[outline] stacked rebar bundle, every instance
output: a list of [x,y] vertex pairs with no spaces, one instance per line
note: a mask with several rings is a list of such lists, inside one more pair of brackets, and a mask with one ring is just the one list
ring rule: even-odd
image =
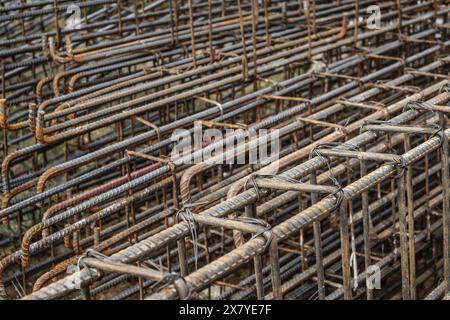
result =
[[[445,0],[415,1],[321,0],[205,0],[129,1],[125,0],[41,1],[3,1],[0,10],[1,126],[0,293],[1,299],[303,299],[447,299],[450,291],[449,115],[450,111],[450,4]],[[252,161],[253,153],[270,140],[268,161]]]

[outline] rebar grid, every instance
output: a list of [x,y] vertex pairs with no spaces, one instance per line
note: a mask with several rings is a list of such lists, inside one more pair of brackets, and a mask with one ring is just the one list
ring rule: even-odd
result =
[[[80,18],[77,25],[70,24],[72,0],[33,1],[3,1],[0,11],[1,75],[0,123],[2,140],[1,154],[0,299],[331,299],[446,299],[450,290],[450,226],[448,152],[450,97],[448,20],[450,7],[446,1],[290,0],[210,0],[170,1],[85,0],[78,3]],[[266,163],[250,162],[253,148],[267,141],[276,129],[280,151]],[[199,129],[206,138],[174,155],[180,138],[195,138]],[[379,26],[369,24],[374,4],[379,9]]]

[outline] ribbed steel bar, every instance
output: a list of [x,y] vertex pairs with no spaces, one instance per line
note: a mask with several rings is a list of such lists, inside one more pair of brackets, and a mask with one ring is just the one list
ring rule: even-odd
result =
[[[365,299],[441,299],[448,291],[449,279],[448,126],[450,92],[448,22],[450,6],[442,0],[392,2],[368,0],[315,1],[277,0],[259,2],[252,0],[133,1],[87,0],[79,3],[80,21],[70,21],[71,2],[64,0],[38,2],[5,1],[0,8],[0,157],[2,161],[0,248],[0,298],[47,299]],[[380,16],[368,18],[366,9],[376,5]],[[268,160],[261,161],[266,143]],[[79,264],[87,267],[68,275]]]

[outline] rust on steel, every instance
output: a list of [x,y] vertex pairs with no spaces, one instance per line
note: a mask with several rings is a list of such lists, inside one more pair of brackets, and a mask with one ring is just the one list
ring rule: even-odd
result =
[[283,299],[314,300],[447,299],[450,286],[449,122],[450,114],[450,7],[447,1],[376,1],[378,16],[363,16],[374,0],[262,0],[196,0],[182,1],[80,0],[80,16],[73,20],[67,1],[3,1],[0,9],[0,156],[1,162],[0,251],[0,299],[117,299]]

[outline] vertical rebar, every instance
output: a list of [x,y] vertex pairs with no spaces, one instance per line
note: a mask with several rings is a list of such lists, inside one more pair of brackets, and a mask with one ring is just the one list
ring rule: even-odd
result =
[[[316,258],[317,279],[318,287],[318,296],[319,300],[325,299],[325,279],[323,261],[322,247],[322,243],[321,234],[322,234],[320,221],[315,221],[313,224],[314,242]],[[316,186],[317,182],[316,172],[312,172],[310,175],[310,183]],[[311,192],[311,205],[317,203],[318,199],[318,194],[315,192]]]
[[[363,228],[364,250],[364,259],[366,274],[366,294],[367,300],[373,300],[373,290],[369,284],[368,269],[371,264],[371,246],[370,237],[371,229],[369,207],[369,202],[368,191],[364,191],[361,196],[362,202],[362,206]],[[360,172],[361,178],[367,174],[367,165],[365,160],[360,160]],[[365,148],[362,148],[362,151],[365,151]]]
[[448,138],[446,133],[445,135],[445,130],[447,122],[447,117],[443,112],[439,112],[439,120],[440,126],[442,130],[441,158],[442,192],[443,200],[442,205],[443,227],[443,248],[444,270],[444,280],[445,284],[446,292],[450,292],[450,208],[449,175],[449,143]]
[[[415,237],[414,206],[413,181],[413,172],[412,174],[413,167],[411,163],[406,169],[406,188],[407,208],[408,232],[409,254],[410,290],[410,298],[414,301],[416,298],[416,272],[415,249]],[[408,152],[411,148],[411,140],[409,134],[404,134],[404,142],[405,152]]]
[[242,55],[243,63],[243,76],[244,80],[248,80],[248,70],[247,68],[248,64],[247,51],[247,47],[245,43],[245,38],[244,21],[242,9],[241,4],[241,0],[237,0],[240,28],[241,37],[241,41],[243,52],[243,57]]
[[[258,300],[264,300],[264,295],[263,276],[262,267],[263,269],[262,259],[260,255],[256,255],[253,259],[254,264],[255,276],[255,282],[257,297]],[[255,203],[253,203],[246,206],[245,211],[246,216],[252,218],[257,218],[256,207]]]
[[350,246],[348,224],[348,218],[347,201],[344,200],[339,207],[340,225],[341,251],[342,261],[343,291],[345,300],[352,300],[351,283],[350,255]]
[[282,300],[281,282],[280,267],[279,260],[278,243],[278,239],[273,235],[269,248],[269,252],[271,271],[272,286],[273,292],[273,296],[275,300]]
[[188,0],[189,20],[189,24],[191,37],[192,55],[193,62],[194,68],[197,68],[196,49],[196,43],[194,29],[193,10],[193,4],[192,0]]
[[406,202],[405,195],[405,180],[404,175],[402,172],[397,179],[397,183],[399,220],[400,251],[401,257],[402,293],[403,300],[410,300],[410,290],[409,263],[408,259],[409,255],[408,249],[407,228],[407,221],[406,216],[407,212],[405,202]]

